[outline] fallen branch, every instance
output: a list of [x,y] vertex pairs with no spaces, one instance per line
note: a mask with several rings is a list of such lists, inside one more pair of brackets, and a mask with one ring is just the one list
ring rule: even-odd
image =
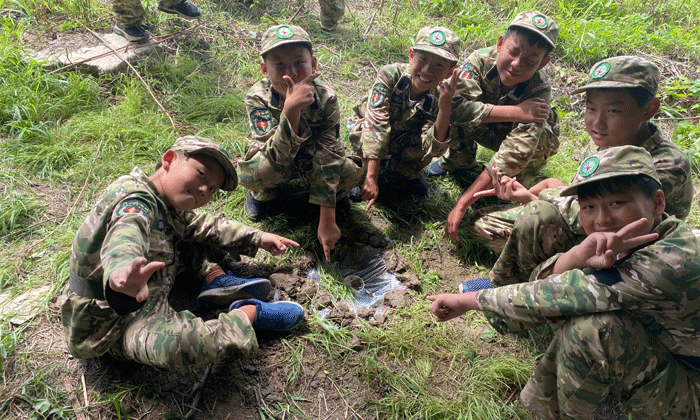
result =
[[197,406],[201,397],[201,393],[204,386],[212,369],[213,363],[210,363],[207,367],[203,375],[201,380],[193,387],[193,400],[190,409],[183,419],[187,420],[190,419],[194,414],[197,409]]
[[153,99],[161,110],[169,119],[173,128],[173,130],[177,137],[179,137],[178,131],[174,121],[169,113],[155,96],[150,87],[143,78],[140,74],[130,62],[123,57],[123,55],[118,52],[101,37],[96,33],[92,30],[88,28],[81,22],[80,23],[82,26],[96,37],[117,56],[128,65],[128,66],[136,75],[145,87]]
[[373,22],[378,12],[382,10],[382,7],[384,3],[384,0],[381,0],[379,7],[376,9],[372,15],[370,20],[368,26],[363,34],[363,38],[367,37],[371,28],[373,24]]

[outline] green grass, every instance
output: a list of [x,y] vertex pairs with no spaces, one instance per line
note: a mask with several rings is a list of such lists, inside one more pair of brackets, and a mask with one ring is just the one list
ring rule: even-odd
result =
[[[340,33],[323,34],[316,13],[309,13],[301,2],[199,3],[207,16],[190,32],[197,23],[184,22],[154,11],[156,2],[144,2],[154,34],[175,34],[177,49],[137,65],[137,70],[176,122],[178,134],[201,134],[224,144],[235,155],[242,155],[248,130],[243,99],[248,87],[261,78],[255,40],[267,26],[292,19],[319,41],[315,50],[324,79],[336,88],[344,121],[371,85],[375,67],[406,61],[411,40],[422,26],[438,24],[452,28],[462,38],[463,58],[476,48],[492,45],[519,11],[536,9],[555,17],[561,30],[551,69],[556,78],[579,84],[593,63],[606,56],[642,52],[662,66],[660,118],[694,118],[698,116],[700,51],[700,2],[675,0],[664,2],[567,0],[549,1],[384,0],[382,8],[351,0]],[[107,184],[137,165],[148,171],[177,136],[169,120],[153,100],[145,86],[132,74],[95,77],[72,71],[51,73],[24,55],[30,34],[85,32],[80,22],[90,22],[91,30],[110,31],[112,20],[110,4],[85,0],[0,0],[0,143],[2,147],[0,185],[0,292],[15,296],[32,288],[51,285],[50,300],[59,296],[67,276],[70,242],[84,215]],[[411,293],[414,305],[394,311],[382,329],[360,320],[357,326],[328,329],[320,319],[312,318],[308,331],[281,341],[286,382],[285,401],[260,408],[260,418],[272,418],[281,411],[300,418],[315,418],[301,409],[304,402],[290,390],[304,389],[302,366],[311,348],[325,356],[327,375],[341,392],[348,392],[340,379],[349,375],[377,393],[365,402],[364,418],[530,419],[531,415],[517,404],[504,404],[525,383],[549,337],[547,331],[537,331],[529,341],[495,336],[483,317],[473,313],[454,323],[434,324],[423,297],[455,286],[457,279],[443,278],[425,259],[426,251],[454,252],[461,263],[477,276],[487,275],[495,255],[462,230],[456,246],[442,239],[444,221],[463,188],[452,178],[431,181],[431,197],[399,209],[377,205],[374,211],[380,226],[371,226],[358,207],[340,228],[368,230],[391,239],[394,249],[407,260],[408,271],[422,280],[423,290]],[[49,366],[42,369],[32,362],[36,354],[22,350],[35,323],[15,328],[0,319],[0,369],[6,381],[0,387],[0,413],[11,407],[24,418],[74,418],[66,389],[53,378],[65,374],[46,356]],[[543,172],[568,182],[588,139],[583,127],[580,97],[564,97],[554,92],[560,118],[562,146]],[[136,399],[159,405],[157,393],[138,383],[93,391],[93,409],[126,419],[127,406]],[[304,213],[273,217],[254,226],[289,237],[321,256],[315,226],[318,216]],[[700,173],[700,130],[695,119],[676,120],[673,140],[689,154],[696,174]],[[245,192],[242,188],[218,196],[204,209],[247,223],[242,208]],[[321,263],[321,283],[338,302],[350,295],[334,265]],[[296,249],[277,258],[261,253],[255,262],[271,267],[291,264],[302,251]],[[700,228],[700,210],[696,204],[687,221]],[[346,343],[353,337],[361,339],[363,351],[351,350]],[[52,300],[47,320],[57,324],[56,304]],[[49,207],[52,196],[61,196],[62,209]],[[490,154],[480,151],[479,160],[486,161]],[[50,186],[39,195],[36,185]],[[339,244],[338,254],[351,244]]]

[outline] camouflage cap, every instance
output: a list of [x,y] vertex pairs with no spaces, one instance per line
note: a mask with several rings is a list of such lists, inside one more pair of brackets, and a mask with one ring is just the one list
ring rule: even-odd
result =
[[655,64],[640,57],[634,56],[619,56],[610,58],[597,62],[591,69],[587,83],[583,86],[574,90],[572,93],[579,93],[590,89],[605,88],[629,88],[640,87],[645,89],[653,95],[657,95],[660,77],[660,73],[658,68]]
[[313,46],[309,35],[305,30],[298,26],[292,25],[276,25],[267,29],[263,34],[261,41],[261,48],[260,55],[263,55],[272,49],[280,46],[295,43],[306,44],[309,48],[313,48]]
[[221,189],[227,191],[234,191],[237,185],[237,175],[233,164],[230,159],[228,152],[223,148],[209,139],[196,136],[186,136],[178,138],[171,148],[171,150],[183,152],[187,156],[205,155],[214,159],[221,165],[225,173],[225,179]]
[[627,146],[612,147],[601,150],[585,159],[580,165],[573,181],[561,193],[562,196],[568,196],[577,194],[579,186],[592,182],[624,175],[647,175],[660,183],[649,152],[641,147],[625,145]]
[[461,40],[451,30],[441,27],[425,27],[420,30],[412,47],[413,50],[423,51],[435,54],[456,63],[459,59],[461,51]]
[[546,42],[550,44],[553,49],[555,47],[555,43],[559,33],[559,27],[555,20],[537,11],[526,11],[518,14],[509,25],[508,28],[515,26],[527,29],[541,35]]

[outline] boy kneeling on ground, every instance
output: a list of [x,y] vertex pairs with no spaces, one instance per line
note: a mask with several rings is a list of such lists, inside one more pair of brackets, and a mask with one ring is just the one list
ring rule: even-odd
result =
[[599,151],[582,162],[575,178],[562,195],[579,195],[581,222],[588,237],[579,244],[542,262],[532,273],[529,282],[460,294],[444,294],[427,297],[433,302],[430,308],[439,321],[446,321],[472,310],[482,310],[494,328],[500,332],[523,332],[537,325],[556,322],[555,336],[519,397],[526,407],[542,419],[591,419],[600,403],[611,393],[617,397],[627,412],[634,418],[698,418],[700,414],[700,246],[687,223],[664,213],[665,199],[649,153],[636,146],[620,146]]

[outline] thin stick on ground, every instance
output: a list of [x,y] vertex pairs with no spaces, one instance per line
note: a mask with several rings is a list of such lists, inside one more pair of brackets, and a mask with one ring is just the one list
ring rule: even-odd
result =
[[374,12],[372,15],[368,25],[364,33],[363,32],[363,36],[365,39],[368,35],[373,24],[373,22],[378,12],[378,11],[382,10],[384,2],[384,0],[381,0],[379,7]]
[[150,87],[145,80],[141,75],[125,57],[117,51],[110,45],[101,37],[96,33],[92,30],[88,28],[81,22],[80,22],[83,27],[97,38],[116,55],[123,61],[127,64],[129,68],[133,71],[145,87],[154,101],[155,101],[161,111],[168,117],[173,128],[173,131],[178,138],[179,136],[177,127],[169,112],[165,108],[156,97]]

